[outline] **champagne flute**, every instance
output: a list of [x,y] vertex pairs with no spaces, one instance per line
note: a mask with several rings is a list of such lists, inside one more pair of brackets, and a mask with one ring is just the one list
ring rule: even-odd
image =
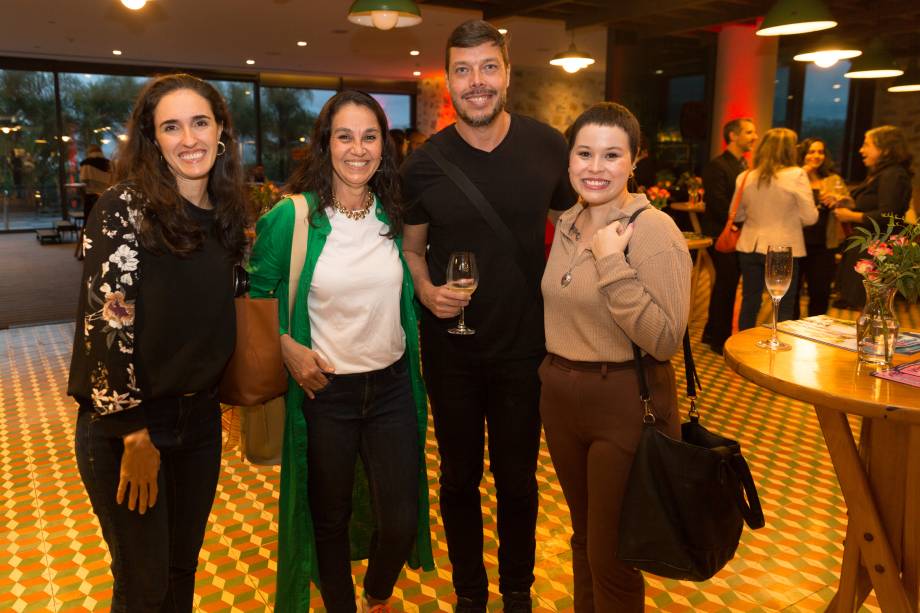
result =
[[[447,270],[447,287],[453,291],[471,294],[477,289],[479,275],[474,253],[462,251],[452,253],[449,259]],[[465,325],[465,309],[461,307],[458,326],[448,329],[449,334],[462,335],[475,335],[475,330]]]
[[793,272],[793,259],[791,246],[779,245],[769,245],[765,265],[765,285],[771,297],[773,309],[772,328],[771,339],[759,341],[755,344],[759,347],[776,351],[782,351],[790,349],[789,345],[778,340],[777,333],[777,320],[780,301],[786,293],[791,283]]

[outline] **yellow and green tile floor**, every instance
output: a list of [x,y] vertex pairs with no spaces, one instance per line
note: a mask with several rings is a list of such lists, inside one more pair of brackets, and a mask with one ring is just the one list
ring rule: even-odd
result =
[[[745,530],[736,558],[712,580],[698,584],[647,577],[647,611],[820,611],[827,605],[835,589],[846,523],[846,509],[813,410],[805,404],[777,396],[743,380],[725,367],[721,358],[695,342],[694,350],[705,389],[700,396],[704,424],[739,439],[754,472],[767,520],[766,528],[755,532]],[[73,323],[0,330],[0,477],[3,483],[2,512],[3,538],[0,554],[0,611],[107,611],[111,596],[107,550],[78,476],[73,456],[74,404],[65,394]],[[244,464],[235,449],[224,451],[223,471],[201,557],[195,600],[199,611],[270,611],[274,592],[278,471]],[[542,611],[572,610],[568,512],[545,446],[539,456],[540,511],[537,540],[536,609]],[[435,495],[431,501],[437,571],[421,573],[406,570],[395,591],[396,609],[411,612],[451,611],[453,600],[446,548]],[[486,503],[487,563],[494,587],[497,563],[494,519],[494,491],[488,478],[481,489]],[[431,435],[427,452],[431,490],[437,492],[437,452]],[[900,308],[903,326],[920,327],[920,310]],[[489,610],[500,610],[500,600],[495,593]],[[700,322],[694,322],[691,335],[698,341]],[[865,610],[878,611],[872,596]],[[321,600],[314,598],[315,609],[321,610]]]

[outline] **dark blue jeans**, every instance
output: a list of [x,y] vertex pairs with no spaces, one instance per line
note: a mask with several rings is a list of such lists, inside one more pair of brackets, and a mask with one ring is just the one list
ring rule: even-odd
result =
[[316,394],[316,399],[305,398],[303,408],[308,434],[308,489],[323,602],[329,613],[350,613],[356,611],[354,588],[351,577],[349,528],[356,463],[360,457],[368,479],[375,523],[364,586],[367,596],[381,600],[389,598],[415,541],[418,514],[419,470],[418,427],[406,356],[389,367],[368,373],[335,375],[328,386]]
[[[738,258],[742,279],[742,302],[739,315],[739,331],[755,327],[757,317],[762,301],[762,295],[765,290],[765,282],[764,278],[766,258],[765,254],[738,252]],[[801,258],[793,258],[793,270],[791,283],[787,291],[781,300],[779,305],[777,321],[783,321],[793,319],[795,301],[798,297],[799,268]]]
[[164,399],[146,403],[149,435],[160,453],[157,503],[143,515],[128,509],[127,500],[119,506],[115,501],[124,446],[121,435],[111,433],[103,417],[87,406],[81,406],[77,421],[75,448],[78,468],[112,557],[112,572],[114,577],[113,612],[192,612],[196,568],[220,471],[221,445],[220,409],[216,394],[205,392],[195,396]]
[[485,431],[487,427],[489,464],[496,486],[499,577],[499,592],[529,592],[534,580],[535,532],[538,507],[538,489],[535,475],[540,442],[541,421],[539,413],[540,383],[537,371],[543,356],[531,358],[483,360],[471,358],[455,348],[443,332],[433,331],[426,336],[424,326],[422,345],[425,380],[430,397],[435,430],[440,456],[440,507],[452,569],[452,578],[456,594],[484,607],[488,599],[488,579],[483,560],[483,512],[479,488],[484,468]]

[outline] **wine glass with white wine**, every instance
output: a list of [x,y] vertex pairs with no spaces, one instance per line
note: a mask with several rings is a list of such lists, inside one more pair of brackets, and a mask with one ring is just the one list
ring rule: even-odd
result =
[[776,351],[782,351],[790,349],[789,345],[778,340],[777,333],[777,322],[779,303],[788,290],[791,283],[793,272],[793,259],[791,247],[782,245],[769,245],[765,265],[765,286],[772,299],[773,313],[771,338],[758,341],[756,346]]
[[[470,252],[454,252],[450,256],[447,268],[446,286],[451,290],[471,295],[477,287],[479,275],[474,254]],[[458,325],[447,330],[450,334],[461,335],[475,335],[475,330],[465,325],[465,309],[461,307]]]

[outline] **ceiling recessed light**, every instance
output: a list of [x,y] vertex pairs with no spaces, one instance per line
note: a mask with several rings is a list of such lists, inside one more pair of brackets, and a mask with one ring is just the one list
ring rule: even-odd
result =
[[147,4],[147,0],[121,0],[121,3],[127,8],[133,10],[138,10],[142,8]]
[[251,59],[248,59],[244,62],[248,65],[253,65],[255,64],[255,60]]
[[498,32],[503,35],[505,35],[508,33],[508,29],[506,28],[498,28]]
[[657,75],[661,75],[664,73],[663,69],[657,69],[653,72]]
[[420,55],[420,51],[414,49],[409,51],[410,56],[416,56]]
[[421,71],[417,70],[416,70],[414,71],[413,72],[413,76],[417,77],[421,76]]
[[118,49],[114,49],[113,51],[112,49],[112,54],[118,56],[122,55],[122,51]]
[[308,45],[307,41],[298,41],[297,44],[297,46],[304,47]]

